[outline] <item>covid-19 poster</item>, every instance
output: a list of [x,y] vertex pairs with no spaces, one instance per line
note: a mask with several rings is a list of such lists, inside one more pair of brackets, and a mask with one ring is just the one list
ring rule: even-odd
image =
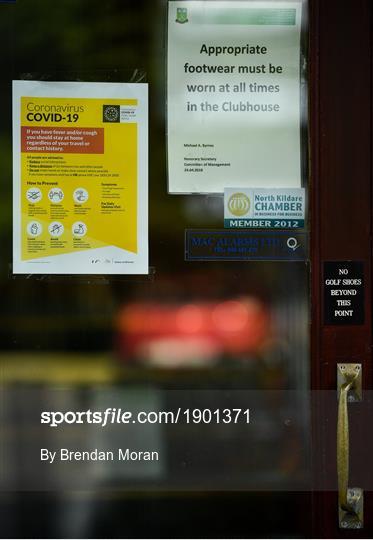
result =
[[301,188],[301,67],[300,45],[302,2],[263,1],[170,1],[168,12],[168,107],[168,161],[169,193],[221,193],[228,187],[283,188]]
[[148,97],[146,84],[13,81],[13,175],[14,199],[13,273],[18,274],[148,274]]

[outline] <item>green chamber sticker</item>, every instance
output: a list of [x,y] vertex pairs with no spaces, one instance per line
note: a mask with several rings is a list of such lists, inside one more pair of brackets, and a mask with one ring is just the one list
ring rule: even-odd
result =
[[277,228],[281,229],[298,228],[303,228],[305,223],[305,188],[279,189],[233,188],[226,188],[224,191],[224,228]]

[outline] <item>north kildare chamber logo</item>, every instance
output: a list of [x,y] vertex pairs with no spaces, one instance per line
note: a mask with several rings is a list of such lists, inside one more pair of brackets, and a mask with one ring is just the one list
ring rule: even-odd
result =
[[118,123],[120,122],[120,106],[118,105],[103,105],[103,122]]
[[240,217],[245,215],[249,212],[250,208],[250,200],[248,196],[241,192],[232,194],[228,201],[228,208],[231,214],[235,216]]

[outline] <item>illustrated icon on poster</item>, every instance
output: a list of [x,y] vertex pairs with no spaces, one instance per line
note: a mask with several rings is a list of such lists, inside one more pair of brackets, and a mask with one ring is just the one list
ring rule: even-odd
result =
[[64,230],[64,227],[62,223],[58,222],[52,222],[49,226],[48,228],[49,232],[52,237],[59,237],[63,234]]
[[33,222],[28,223],[27,228],[27,232],[31,237],[35,237],[39,236],[42,232],[42,226],[40,222],[36,221],[31,221]]
[[48,196],[48,197],[52,203],[59,203],[63,200],[64,196],[64,192],[59,188],[53,188],[49,191]]
[[27,200],[31,203],[36,203],[42,200],[42,193],[40,189],[38,188],[31,188],[27,190],[26,195]]
[[82,188],[78,188],[74,191],[73,196],[75,202],[80,204],[84,203],[88,200],[89,196],[88,192],[86,189]]
[[76,222],[73,224],[72,231],[75,237],[82,237],[86,235],[87,231],[87,227],[85,223],[81,222]]

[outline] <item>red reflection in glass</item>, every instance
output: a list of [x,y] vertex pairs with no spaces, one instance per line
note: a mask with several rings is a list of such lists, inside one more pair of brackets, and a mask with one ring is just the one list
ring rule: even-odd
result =
[[119,314],[117,324],[119,349],[120,355],[124,358],[144,361],[161,365],[176,366],[184,364],[195,365],[218,359],[223,356],[236,356],[253,355],[263,347],[270,334],[269,316],[268,311],[262,302],[254,298],[242,297],[218,303],[203,302],[190,304],[132,303],[123,308]]

